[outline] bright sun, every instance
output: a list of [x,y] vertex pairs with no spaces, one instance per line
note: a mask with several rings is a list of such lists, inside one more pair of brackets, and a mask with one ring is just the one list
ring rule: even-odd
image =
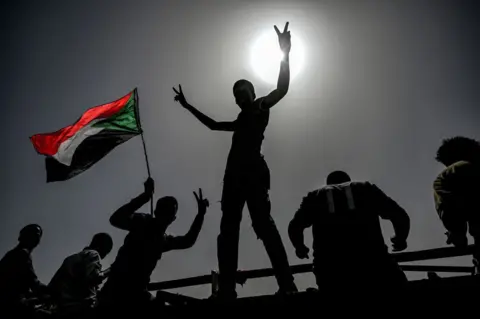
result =
[[[256,75],[264,81],[270,84],[276,84],[277,82],[280,68],[280,63],[283,54],[279,47],[278,38],[273,28],[272,29],[261,34],[253,44],[251,51],[251,66]],[[303,67],[304,59],[304,50],[303,45],[298,37],[291,33],[291,40],[292,46],[290,54],[290,75],[291,81],[297,76]],[[279,29],[283,32],[283,27]]]

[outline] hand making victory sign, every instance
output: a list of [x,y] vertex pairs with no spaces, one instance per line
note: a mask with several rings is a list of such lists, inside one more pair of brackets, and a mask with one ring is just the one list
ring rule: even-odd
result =
[[173,89],[176,94],[175,98],[174,99],[175,101],[180,103],[183,107],[186,107],[188,104],[183,93],[181,85],[179,85],[179,89],[177,90],[174,86]]
[[288,31],[289,22],[286,22],[283,32],[284,33],[281,33],[275,24],[274,28],[277,34],[279,40],[279,44],[282,51],[286,54],[290,53],[291,45],[291,36],[290,31]]
[[206,211],[209,206],[209,202],[208,199],[204,198],[203,197],[202,190],[200,187],[199,192],[198,196],[196,192],[193,192],[196,199],[199,211],[199,214],[204,215],[205,215]]

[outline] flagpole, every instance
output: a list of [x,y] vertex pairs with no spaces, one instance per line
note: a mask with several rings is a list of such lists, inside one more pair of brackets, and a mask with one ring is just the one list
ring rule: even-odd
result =
[[[149,162],[146,147],[143,131],[142,130],[141,136],[143,147],[146,163],[148,177],[150,178],[151,176]],[[153,193],[150,202],[151,214],[153,215],[154,210],[153,209]]]
[[[141,137],[145,158],[148,177],[151,178],[151,174],[149,162],[147,153],[145,140],[144,135],[143,128],[141,128]],[[140,124],[139,105],[139,98],[137,90],[137,88],[135,88],[135,92],[137,104],[137,117]],[[153,217],[154,212],[153,205],[153,193],[150,202],[151,214]]]

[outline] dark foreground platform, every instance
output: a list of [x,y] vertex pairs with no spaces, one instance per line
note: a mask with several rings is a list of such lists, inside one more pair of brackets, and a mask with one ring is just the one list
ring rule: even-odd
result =
[[328,317],[333,317],[332,311],[336,314],[344,314],[353,315],[378,313],[387,315],[386,311],[402,312],[406,311],[413,315],[411,311],[426,310],[430,313],[435,312],[456,311],[460,309],[477,312],[480,305],[480,277],[471,275],[436,279],[428,279],[409,282],[408,286],[400,291],[372,291],[367,286],[353,293],[347,287],[334,293],[326,291],[306,291],[287,296],[272,295],[242,298],[228,302],[222,302],[206,299],[186,302],[182,305],[157,307],[150,316],[179,317],[195,315],[201,317],[230,317],[237,316],[270,317],[284,315],[302,317],[312,314],[328,314]]
[[[210,284],[213,292],[217,289],[218,277],[215,272],[205,275],[149,284],[149,290],[157,296],[156,300],[143,306],[125,305],[118,305],[118,309],[108,309],[106,313],[93,310],[79,316],[69,316],[60,318],[101,318],[181,318],[187,317],[230,318],[237,317],[250,319],[260,317],[271,319],[278,316],[299,317],[311,317],[380,316],[416,316],[424,312],[429,316],[451,317],[472,316],[476,317],[480,304],[480,275],[473,275],[474,270],[473,266],[448,266],[403,264],[408,262],[459,257],[472,255],[474,246],[462,248],[447,247],[418,251],[391,254],[404,271],[423,272],[428,279],[411,281],[401,289],[375,289],[369,286],[359,287],[353,285],[339,286],[333,291],[311,289],[290,295],[270,295],[240,298],[228,302],[211,299],[198,299],[168,292],[169,289]],[[243,283],[247,280],[275,275],[273,269],[268,268],[237,272],[237,283]],[[312,272],[312,264],[292,265],[291,269],[294,274]],[[458,276],[441,278],[436,273],[456,273]],[[48,318],[59,318],[55,315]],[[0,318],[6,318],[0,314]]]

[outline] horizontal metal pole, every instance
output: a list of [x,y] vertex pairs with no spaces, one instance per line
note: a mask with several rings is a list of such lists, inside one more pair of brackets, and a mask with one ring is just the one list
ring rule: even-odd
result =
[[398,263],[404,262],[417,261],[437,259],[464,256],[472,255],[474,249],[474,245],[471,245],[464,248],[447,247],[409,252],[393,253],[392,256]]
[[156,297],[164,301],[166,301],[170,303],[180,303],[191,302],[200,301],[201,299],[196,298],[179,294],[176,294],[165,291],[159,291],[157,292]]
[[422,272],[439,272],[460,273],[472,273],[474,269],[474,267],[462,266],[442,266],[422,265],[402,265],[400,266],[403,271]]
[[[398,263],[404,262],[428,260],[472,255],[474,248],[473,244],[463,249],[452,247],[448,247],[425,250],[409,252],[393,253],[391,255]],[[148,289],[150,291],[179,288],[199,285],[210,284],[212,280],[212,275],[202,275],[204,276],[193,277],[173,280],[149,284]],[[401,265],[402,269],[406,271],[427,271],[471,273],[471,267],[430,266],[412,265]],[[239,271],[237,274],[237,282],[241,283],[249,279],[260,278],[274,276],[274,272],[272,268],[254,269],[256,270]],[[294,265],[290,267],[293,274],[312,272],[313,264],[306,264]]]
[[201,275],[203,276],[192,277],[161,282],[153,283],[148,284],[148,290],[151,291],[170,289],[180,288],[194,286],[207,284],[211,283],[212,279],[212,275]]

